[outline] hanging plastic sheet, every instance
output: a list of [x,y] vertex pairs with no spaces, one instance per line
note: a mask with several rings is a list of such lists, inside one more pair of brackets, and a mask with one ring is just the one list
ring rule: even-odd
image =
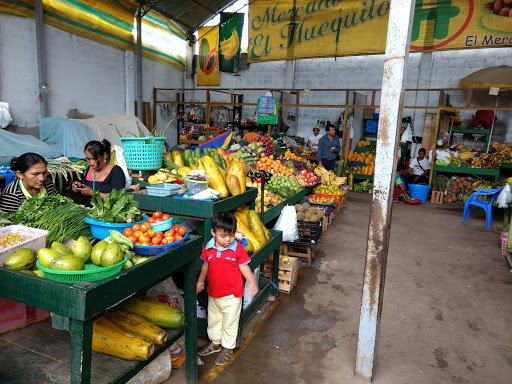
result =
[[30,135],[22,135],[3,130],[0,130],[0,141],[2,144],[0,148],[0,164],[10,162],[12,157],[16,157],[28,152],[33,152],[38,154],[45,158],[56,158],[62,155],[60,150]]
[[78,121],[55,117],[49,117],[41,120],[40,123],[40,139],[44,142],[55,147],[57,149],[66,157],[71,157],[84,158],[84,148],[87,143],[92,140],[97,140],[97,138],[90,127]]

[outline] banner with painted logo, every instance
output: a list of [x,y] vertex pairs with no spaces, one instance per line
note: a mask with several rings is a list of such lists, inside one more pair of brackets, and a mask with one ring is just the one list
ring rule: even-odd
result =
[[[249,62],[370,54],[382,54],[385,50],[386,35],[390,6],[390,0],[283,0],[279,1],[251,0],[249,10]],[[411,52],[475,48],[512,47],[512,0],[416,0],[414,20],[411,41]]]
[[219,26],[214,26],[210,27],[202,27],[198,29],[198,37],[199,49],[197,71],[197,86],[212,86],[219,85],[219,62],[218,58],[219,36]]
[[244,15],[243,13],[232,13],[222,12],[220,16],[220,28],[219,33],[220,47],[219,54],[220,72],[237,73],[238,69],[240,52],[240,43],[243,29]]

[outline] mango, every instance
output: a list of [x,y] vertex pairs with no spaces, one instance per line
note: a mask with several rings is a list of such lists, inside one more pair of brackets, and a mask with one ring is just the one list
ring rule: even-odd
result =
[[10,269],[17,270],[28,270],[34,267],[37,260],[36,253],[33,249],[27,248],[22,248],[9,255],[4,262],[3,266]]
[[57,241],[53,241],[51,245],[51,250],[53,250],[59,252],[61,255],[72,254],[71,250],[68,247],[61,243]]
[[54,259],[51,264],[51,269],[57,270],[68,271],[75,271],[84,270],[84,264],[83,260],[79,257],[78,257],[71,254],[67,255],[62,255]]
[[95,265],[100,266],[101,266],[101,256],[104,250],[108,244],[108,242],[101,240],[94,246],[91,252],[91,260]]
[[62,256],[59,252],[46,248],[41,248],[37,253],[37,257],[42,267],[47,268],[51,268],[51,264],[56,257]]
[[42,270],[38,269],[36,269],[32,270],[33,273],[42,278],[45,278],[44,273]]
[[89,259],[90,259],[92,250],[92,247],[88,239],[84,236],[80,236],[76,242],[72,245],[71,250],[72,254],[82,259],[85,264]]
[[121,262],[124,257],[124,253],[122,248],[116,243],[111,243],[106,246],[101,256],[101,266],[104,267],[112,266]]

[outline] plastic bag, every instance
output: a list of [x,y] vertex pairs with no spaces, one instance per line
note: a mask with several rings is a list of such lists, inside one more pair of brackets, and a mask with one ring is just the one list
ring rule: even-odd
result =
[[6,128],[12,121],[12,119],[9,111],[9,107],[8,103],[2,102],[0,102],[0,127],[2,128]]
[[132,183],[132,178],[129,174],[124,156],[123,148],[117,145],[113,145],[113,150],[115,153],[117,164],[120,168],[121,167],[125,175],[125,189],[129,189]]
[[[248,282],[246,281],[244,285],[243,307],[244,311],[251,303],[253,299],[253,297],[250,291],[250,286]],[[256,286],[260,285],[259,284],[259,277],[260,267],[258,266],[253,272],[254,277],[256,282]]]
[[283,209],[273,229],[276,230],[282,231],[282,238],[283,242],[292,242],[298,239],[298,233],[297,224],[296,211],[294,206],[287,206],[283,208]]
[[507,183],[498,196],[496,200],[499,208],[508,208],[510,203],[512,202],[512,192],[509,184]]

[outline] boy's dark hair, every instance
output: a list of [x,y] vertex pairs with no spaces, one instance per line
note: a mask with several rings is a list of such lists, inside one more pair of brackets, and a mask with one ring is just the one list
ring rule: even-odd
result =
[[400,172],[406,170],[405,164],[398,164],[397,167],[397,172]]
[[217,229],[221,229],[229,233],[236,233],[237,222],[236,217],[230,212],[215,212],[212,218],[212,228],[215,232]]

